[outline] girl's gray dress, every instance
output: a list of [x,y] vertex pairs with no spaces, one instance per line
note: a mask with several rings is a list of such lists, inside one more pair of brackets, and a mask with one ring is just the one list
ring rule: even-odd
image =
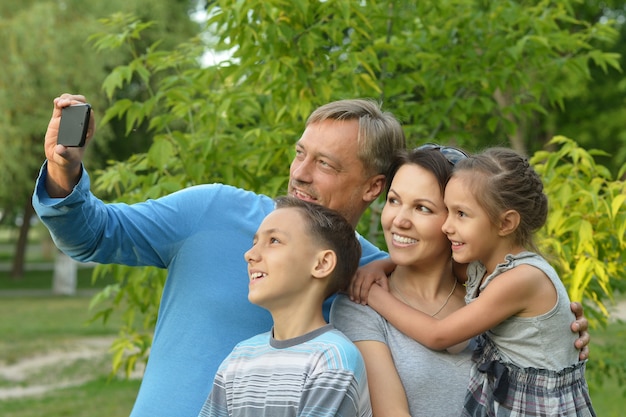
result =
[[490,282],[504,272],[523,264],[531,265],[540,269],[549,277],[556,289],[558,296],[556,305],[547,313],[534,317],[511,317],[479,337],[479,346],[474,354],[469,385],[465,400],[463,416],[501,416],[506,417],[539,416],[595,416],[584,375],[586,363],[578,361],[578,352],[574,346],[576,335],[569,330],[573,317],[567,292],[556,272],[543,257],[531,252],[523,252],[516,255],[507,255],[504,263],[498,265],[493,273],[480,284],[486,270],[482,264],[475,262],[469,265],[466,302],[472,302]]

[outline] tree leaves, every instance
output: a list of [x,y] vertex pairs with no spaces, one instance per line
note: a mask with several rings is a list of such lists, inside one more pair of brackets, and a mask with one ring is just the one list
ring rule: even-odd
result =
[[583,150],[575,141],[558,135],[547,145],[558,146],[554,152],[541,151],[534,155],[531,162],[544,181],[544,188],[549,197],[550,209],[546,224],[541,232],[539,242],[550,255],[550,259],[568,288],[572,300],[591,300],[602,314],[594,314],[602,323],[606,323],[607,309],[602,300],[613,300],[613,290],[625,288],[626,274],[623,265],[626,248],[626,182],[613,178],[608,169],[596,163],[592,155],[599,152]]

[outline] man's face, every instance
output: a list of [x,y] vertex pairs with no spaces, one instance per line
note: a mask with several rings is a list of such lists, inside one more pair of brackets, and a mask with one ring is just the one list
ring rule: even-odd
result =
[[356,225],[365,208],[378,196],[384,185],[380,175],[368,177],[361,162],[358,158],[358,120],[343,121],[326,120],[321,122],[311,124],[306,128],[296,146],[296,155],[291,165],[288,194],[302,200],[313,202],[334,209],[342,214],[352,225]]

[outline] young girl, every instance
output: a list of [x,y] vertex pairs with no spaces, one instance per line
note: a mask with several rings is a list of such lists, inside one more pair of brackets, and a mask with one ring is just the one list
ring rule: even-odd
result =
[[440,320],[411,308],[377,285],[371,287],[368,303],[395,326],[419,342],[433,349],[443,349],[479,335],[479,347],[476,351],[464,407],[463,416],[595,416],[584,376],[585,362],[580,362],[573,343],[575,336],[567,329],[572,317],[567,292],[555,271],[535,250],[531,235],[543,225],[547,217],[547,201],[540,178],[528,163],[527,159],[508,149],[492,148],[482,153],[459,161],[446,187],[444,201],[449,213],[442,229],[452,243],[453,258],[457,263],[467,264],[466,306]]

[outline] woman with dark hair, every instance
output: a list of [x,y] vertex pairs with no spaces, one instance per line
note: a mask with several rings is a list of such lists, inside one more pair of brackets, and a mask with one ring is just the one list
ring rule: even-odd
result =
[[[391,294],[400,301],[433,317],[442,318],[464,306],[465,289],[458,281],[453,269],[450,242],[441,229],[447,216],[443,193],[454,164],[467,155],[456,148],[434,145],[426,145],[399,155],[391,171],[381,221],[391,260],[397,265],[388,282]],[[365,360],[374,416],[413,416],[458,416],[462,410],[471,364],[471,347],[460,346],[452,352],[431,350],[402,333],[371,308],[351,301],[347,295],[339,295],[331,308],[331,322],[358,346]]]

